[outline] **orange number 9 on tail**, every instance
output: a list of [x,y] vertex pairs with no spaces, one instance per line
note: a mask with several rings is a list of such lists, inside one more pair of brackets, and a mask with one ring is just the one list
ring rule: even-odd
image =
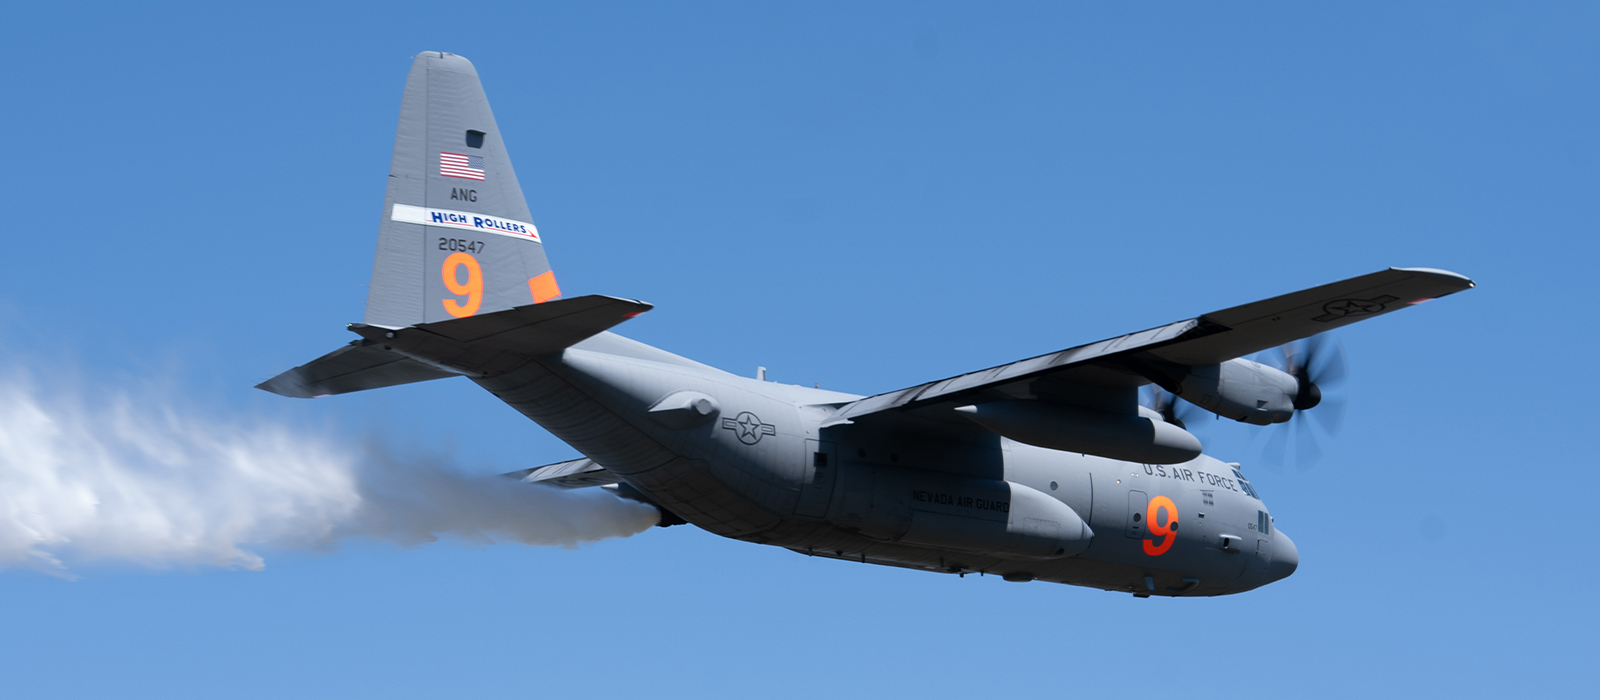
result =
[[[458,319],[474,315],[480,307],[483,299],[483,278],[480,264],[473,256],[464,252],[455,252],[446,258],[441,269],[442,280],[447,289],[453,294],[467,297],[464,304],[454,299],[444,299],[443,304],[447,313]],[[463,284],[457,280],[457,268],[462,266],[467,268],[467,281]]]

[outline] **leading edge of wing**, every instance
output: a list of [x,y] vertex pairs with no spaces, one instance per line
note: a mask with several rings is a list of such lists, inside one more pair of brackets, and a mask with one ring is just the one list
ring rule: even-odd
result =
[[1093,343],[887,393],[871,396],[843,406],[823,426],[840,424],[868,414],[914,405],[925,405],[958,394],[1042,375],[1110,356],[1166,344],[1196,333],[1207,333],[1200,319],[1190,319]]
[[1474,287],[1473,280],[1456,273],[1428,268],[1392,268],[1206,314],[1200,320],[1223,327],[1226,331],[1156,349],[1151,354],[1161,359],[1189,366],[1213,364],[1248,355]]
[[[1191,364],[1215,363],[1247,355],[1328,330],[1475,287],[1475,282],[1457,273],[1427,268],[1389,268],[1389,269],[1214,312],[1191,319],[866,398],[841,406],[823,426],[847,423],[866,415],[890,410],[925,406],[1022,380],[1028,380],[1118,356],[1146,353],[1168,360],[1189,360]],[[1370,303],[1391,297],[1373,310],[1334,316],[1323,307],[1345,299]],[[1135,377],[1137,384],[1149,382]],[[1106,363],[1119,370],[1117,363]]]

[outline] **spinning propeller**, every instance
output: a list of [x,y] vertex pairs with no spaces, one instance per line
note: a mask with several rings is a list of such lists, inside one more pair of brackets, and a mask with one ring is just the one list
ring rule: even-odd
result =
[[[1347,373],[1342,344],[1326,335],[1318,335],[1262,353],[1256,360],[1280,370],[1296,379],[1298,390],[1292,400],[1294,411],[1286,422],[1267,429],[1271,432],[1262,457],[1275,464],[1289,465],[1290,432],[1294,433],[1296,465],[1303,468],[1315,463],[1321,456],[1319,439],[1306,416],[1311,416],[1322,432],[1329,437],[1336,436],[1342,424],[1346,400],[1336,392],[1327,392],[1343,382]],[[1166,422],[1187,430],[1189,425],[1204,425],[1197,418],[1202,414],[1215,413],[1216,409],[1201,408],[1152,384],[1143,401],[1144,405],[1159,413]]]
[[1299,381],[1300,389],[1294,400],[1295,413],[1288,423],[1272,428],[1273,432],[1264,449],[1264,456],[1277,459],[1278,464],[1287,464],[1289,432],[1295,432],[1296,462],[1302,468],[1313,464],[1322,456],[1317,436],[1304,416],[1310,415],[1330,438],[1336,436],[1342,424],[1345,402],[1341,395],[1327,396],[1324,391],[1342,383],[1348,375],[1342,345],[1324,334],[1310,338],[1281,346],[1278,350],[1281,368]]
[[1177,396],[1152,384],[1149,387],[1150,391],[1146,405],[1153,410],[1159,413],[1166,422],[1187,430],[1189,423],[1204,414],[1210,414],[1191,403],[1179,401]]

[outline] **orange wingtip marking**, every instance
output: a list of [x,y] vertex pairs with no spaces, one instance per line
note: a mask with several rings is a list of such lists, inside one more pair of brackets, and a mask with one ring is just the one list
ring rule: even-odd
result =
[[529,285],[534,303],[542,303],[559,297],[561,293],[552,271],[548,271],[529,280]]
[[644,312],[640,311],[641,312],[631,312],[623,314],[624,319],[629,319],[634,318],[641,315]]

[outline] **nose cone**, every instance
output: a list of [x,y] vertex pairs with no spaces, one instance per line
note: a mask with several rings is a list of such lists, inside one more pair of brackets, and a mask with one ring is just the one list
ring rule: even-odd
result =
[[1277,581],[1289,577],[1297,570],[1299,562],[1298,550],[1291,539],[1280,530],[1275,534],[1273,548],[1272,557],[1267,570],[1269,581]]

